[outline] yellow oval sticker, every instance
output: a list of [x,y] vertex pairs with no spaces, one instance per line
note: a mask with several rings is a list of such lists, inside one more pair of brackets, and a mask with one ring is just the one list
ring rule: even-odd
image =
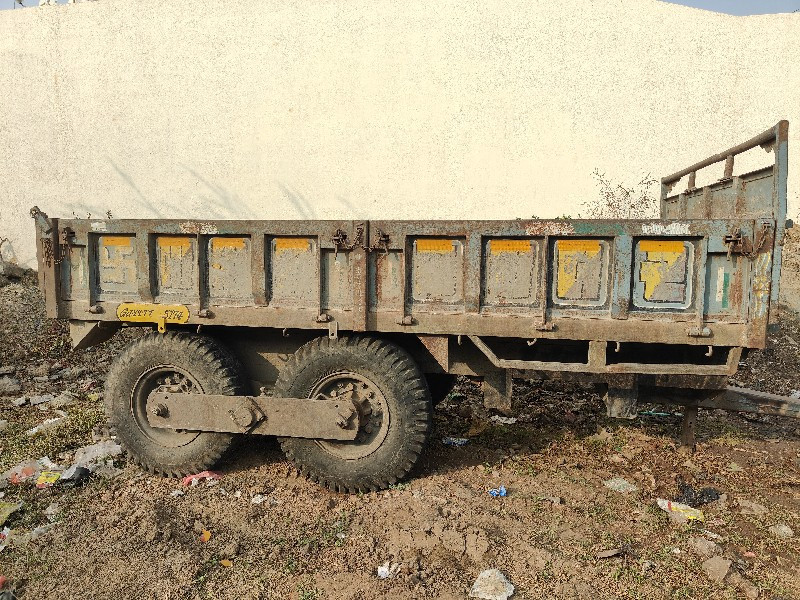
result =
[[117,317],[120,321],[131,322],[153,323],[157,324],[159,332],[165,332],[165,323],[178,323],[180,324],[188,322],[189,316],[189,311],[187,307],[182,305],[169,305],[137,303],[122,303],[117,308]]

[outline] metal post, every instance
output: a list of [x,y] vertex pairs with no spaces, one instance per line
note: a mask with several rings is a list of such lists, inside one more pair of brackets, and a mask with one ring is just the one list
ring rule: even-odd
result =
[[689,405],[685,407],[682,426],[681,443],[682,446],[694,451],[696,447],[696,424],[698,412],[698,408],[697,405]]

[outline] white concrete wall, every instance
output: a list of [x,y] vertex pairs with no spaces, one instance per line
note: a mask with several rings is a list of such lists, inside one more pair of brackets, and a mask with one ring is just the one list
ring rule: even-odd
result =
[[[276,0],[194,0],[190,2],[100,0],[96,2],[0,12],[0,235],[12,239],[3,249],[23,264],[33,264],[35,250],[28,210],[34,203],[53,216],[112,214],[117,217],[278,218],[504,218],[577,214],[583,201],[598,197],[591,172],[597,167],[615,181],[635,183],[647,172],[659,177],[764,130],[782,118],[793,120],[790,147],[800,148],[800,14],[732,17],[650,0],[397,0],[284,1]],[[790,214],[800,211],[800,173],[790,173]]]

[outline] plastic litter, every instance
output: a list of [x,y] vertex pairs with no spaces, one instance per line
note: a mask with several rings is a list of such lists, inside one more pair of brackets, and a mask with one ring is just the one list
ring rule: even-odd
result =
[[251,499],[251,504],[258,505],[262,504],[266,499],[266,496],[265,496],[261,494],[255,494]]
[[8,527],[4,527],[0,532],[0,552],[9,544],[11,531]]
[[22,503],[0,502],[0,525],[3,525],[6,521],[11,515],[22,507]]
[[65,417],[57,417],[48,419],[36,426],[26,431],[26,435],[32,437],[48,429],[50,429],[56,426],[63,421],[64,421]]
[[95,463],[98,463],[104,460],[121,454],[122,450],[121,446],[112,440],[105,440],[83,447],[77,450],[75,455],[74,464],[78,466],[87,467]]
[[210,531],[204,529],[201,533],[200,538],[201,543],[205,543],[209,541],[212,535]]
[[91,472],[88,468],[77,465],[72,465],[63,472],[61,476],[61,485],[72,487],[78,486],[87,481],[91,474]]
[[490,416],[491,421],[501,424],[505,424],[508,425],[517,423],[517,418],[513,417],[505,417],[497,415]]
[[390,561],[386,561],[384,564],[377,567],[377,576],[382,579],[392,578],[398,574],[400,570],[400,564],[396,563],[391,563]]
[[604,485],[610,489],[622,493],[630,493],[638,491],[638,488],[623,478],[613,478],[603,482]]
[[507,493],[506,487],[502,485],[497,488],[489,489],[488,494],[493,497],[506,497]]
[[221,561],[220,559],[220,564],[224,567],[225,567],[229,568],[233,566],[233,562],[229,559],[222,559]]
[[222,478],[222,474],[212,471],[203,471],[193,475],[189,475],[183,478],[182,482],[184,486],[196,486],[201,481],[206,481],[208,484],[212,482],[218,481]]
[[34,460],[28,460],[17,464],[4,474],[4,478],[13,484],[19,484],[33,477],[40,468],[38,462]]
[[170,494],[170,496],[174,498],[184,496],[185,492],[183,490],[177,489],[178,490],[173,490]]
[[442,439],[442,443],[445,445],[458,447],[463,446],[469,443],[469,439],[465,438],[450,437],[446,437]]
[[60,505],[56,502],[52,502],[42,513],[47,517],[48,521],[53,522],[57,520],[60,509]]
[[703,512],[697,509],[682,503],[674,502],[666,499],[658,498],[657,501],[657,505],[663,510],[669,514],[671,519],[678,522],[682,522],[688,520],[704,521],[704,517]]
[[62,473],[55,471],[42,471],[36,480],[36,488],[41,489],[47,488],[52,486],[60,477]]
[[472,587],[469,596],[471,598],[477,598],[485,600],[507,600],[514,592],[514,585],[497,569],[488,569],[481,572]]
[[690,506],[695,507],[710,503],[719,500],[721,496],[720,492],[714,488],[708,487],[697,490],[690,485],[682,481],[678,482],[679,495],[676,499],[676,502],[682,503]]

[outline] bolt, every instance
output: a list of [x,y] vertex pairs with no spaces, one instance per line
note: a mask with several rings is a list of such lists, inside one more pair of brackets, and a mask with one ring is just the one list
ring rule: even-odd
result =
[[165,418],[169,415],[169,410],[167,406],[163,403],[159,403],[152,408],[152,412],[156,417]]
[[343,418],[342,416],[338,417],[336,421],[336,425],[343,429],[347,427],[348,421]]

